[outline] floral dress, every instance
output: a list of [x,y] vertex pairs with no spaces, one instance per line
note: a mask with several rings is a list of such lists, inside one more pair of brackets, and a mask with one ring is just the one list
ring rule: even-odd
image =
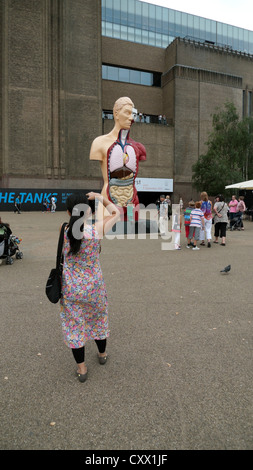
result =
[[68,228],[65,229],[63,250],[64,258],[62,281],[61,314],[60,312],[64,340],[68,347],[73,348],[79,348],[85,345],[86,341],[90,339],[104,339],[109,336],[108,323],[108,313],[107,294],[99,260],[100,243],[97,232],[93,226],[86,226],[84,229],[84,236],[81,242],[80,251],[76,254],[68,254],[70,247],[69,240],[67,236],[67,232]]

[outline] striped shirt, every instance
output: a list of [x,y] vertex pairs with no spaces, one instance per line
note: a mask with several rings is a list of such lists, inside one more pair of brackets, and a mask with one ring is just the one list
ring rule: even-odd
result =
[[201,221],[204,217],[204,215],[200,208],[196,208],[192,210],[191,215],[191,219],[190,226],[201,227],[202,223]]

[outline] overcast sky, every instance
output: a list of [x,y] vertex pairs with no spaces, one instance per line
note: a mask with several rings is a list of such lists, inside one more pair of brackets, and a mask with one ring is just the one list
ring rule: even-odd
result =
[[162,6],[183,12],[192,14],[243,28],[253,31],[253,0],[213,0],[209,1],[205,0],[145,0],[146,3],[150,3]]

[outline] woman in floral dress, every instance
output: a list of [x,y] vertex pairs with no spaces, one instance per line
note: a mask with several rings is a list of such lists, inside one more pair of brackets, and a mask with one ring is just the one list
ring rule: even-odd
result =
[[[86,195],[80,193],[70,195],[67,200],[67,211],[70,217],[69,223],[65,229],[63,251],[64,258],[62,280],[61,314],[62,327],[64,340],[68,347],[71,348],[78,367],[77,374],[80,381],[84,382],[87,377],[87,368],[85,364],[85,344],[87,340],[95,340],[98,348],[98,357],[100,364],[105,364],[107,357],[106,350],[106,339],[109,335],[108,324],[108,314],[107,295],[99,260],[100,240],[105,232],[109,231],[119,218],[119,212],[115,205],[110,202],[99,194],[91,192]],[[94,225],[87,223],[91,213],[89,202],[96,198],[106,207],[108,215]]]

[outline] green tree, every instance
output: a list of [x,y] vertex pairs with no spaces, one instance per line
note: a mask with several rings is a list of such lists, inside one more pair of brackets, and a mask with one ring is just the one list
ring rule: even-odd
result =
[[241,120],[233,103],[226,102],[222,110],[213,115],[212,123],[213,129],[206,144],[208,148],[207,153],[200,156],[198,160],[192,167],[193,174],[192,178],[193,184],[198,191],[206,191],[212,196],[218,193],[223,193],[226,185],[253,178],[253,119],[249,117]]

